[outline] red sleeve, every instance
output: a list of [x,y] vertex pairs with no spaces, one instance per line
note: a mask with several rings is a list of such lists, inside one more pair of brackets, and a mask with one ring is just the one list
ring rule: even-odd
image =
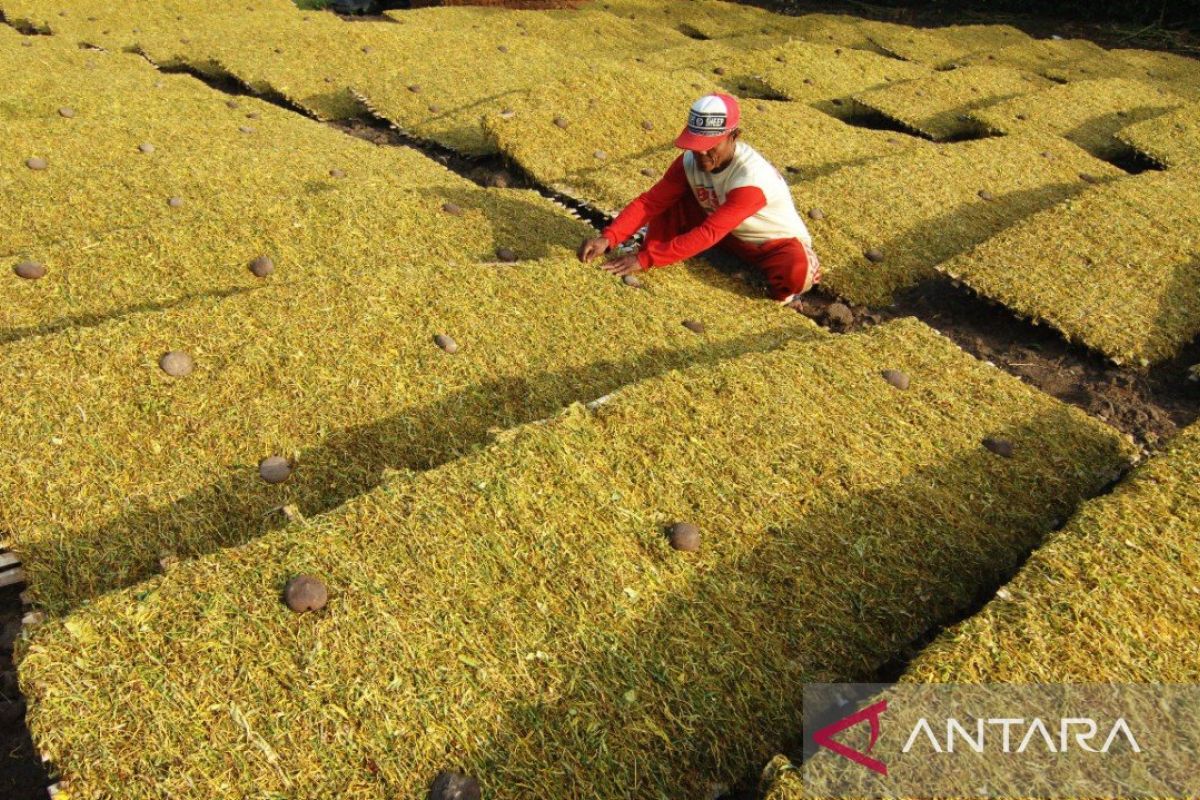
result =
[[699,254],[715,245],[746,219],[766,206],[766,198],[761,189],[754,186],[745,186],[734,189],[727,194],[725,202],[710,214],[702,224],[666,242],[647,242],[639,252],[638,259],[643,268],[662,266],[680,261]]
[[609,243],[614,248],[628,239],[651,218],[678,201],[685,191],[690,191],[682,162],[682,154],[670,166],[662,178],[652,187],[629,204],[602,233]]

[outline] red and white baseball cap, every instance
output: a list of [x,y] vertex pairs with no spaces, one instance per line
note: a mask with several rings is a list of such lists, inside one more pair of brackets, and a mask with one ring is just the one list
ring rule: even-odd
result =
[[700,98],[691,106],[687,126],[675,140],[675,146],[682,149],[697,151],[706,151],[719,143],[721,139],[738,126],[740,122],[740,108],[736,98],[726,94],[711,94]]

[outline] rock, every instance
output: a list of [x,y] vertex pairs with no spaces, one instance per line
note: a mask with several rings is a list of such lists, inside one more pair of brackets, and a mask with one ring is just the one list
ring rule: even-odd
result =
[[303,613],[317,611],[325,607],[328,599],[328,591],[323,582],[313,576],[301,574],[294,577],[286,583],[283,593],[283,599],[289,609],[296,613]]
[[843,303],[837,302],[833,302],[825,309],[824,318],[828,324],[844,327],[847,327],[853,324],[854,320],[853,314],[850,308]]
[[38,262],[26,260],[19,263],[14,267],[14,271],[17,276],[26,280],[38,280],[44,277],[47,271],[44,265]]
[[635,288],[642,288],[643,285],[639,277],[633,274],[622,276],[622,281],[624,285]]
[[364,54],[368,54],[372,52],[373,50],[372,46],[366,45],[361,48],[361,50]]
[[833,98],[830,102],[836,106],[840,106],[844,103],[843,99],[839,98]]
[[440,105],[436,104],[432,104],[428,106],[428,111],[431,113],[440,113],[442,109]]
[[882,371],[881,375],[887,382],[896,388],[902,390],[908,390],[910,383],[909,375],[901,371],[893,369],[887,369]]
[[884,255],[882,251],[876,248],[872,248],[864,251],[864,257],[869,261],[873,263],[881,263],[884,259]]
[[442,211],[451,215],[460,216],[464,213],[462,208],[458,205],[452,202],[446,202],[441,207]]
[[806,85],[815,85],[815,81],[811,77],[807,77],[803,79],[803,83]]
[[825,214],[822,209],[818,208],[811,208],[808,213],[809,218],[813,220],[822,220],[825,218]]
[[450,354],[458,353],[459,347],[455,340],[448,335],[439,333],[434,336],[434,341],[441,349]]
[[155,148],[153,144],[147,143],[143,143],[138,146],[139,151],[144,154],[151,154],[155,152]]
[[649,168],[643,168],[640,172],[643,176],[650,177],[657,177],[658,173],[654,170]]
[[508,173],[502,171],[491,174],[487,180],[487,185],[492,188],[498,188],[502,189],[510,187],[511,179]]
[[504,247],[496,249],[496,256],[501,262],[512,263],[518,261],[518,257],[515,251],[510,248]]
[[978,193],[978,197],[983,200],[989,202],[995,200],[994,195],[990,192],[986,190],[980,190]]
[[181,197],[173,196],[168,199],[168,203],[169,207],[176,208],[182,207],[184,205],[184,201]]
[[194,360],[189,354],[183,351],[170,351],[161,356],[158,363],[161,370],[171,377],[185,377],[191,374],[194,368]]
[[1100,182],[1100,178],[1092,174],[1084,172],[1080,172],[1079,175],[1080,179],[1087,183],[1092,184]]
[[415,93],[420,93],[422,89],[419,84],[413,84],[408,87],[410,92]]
[[553,121],[556,126],[562,129],[568,128],[570,123],[565,118],[560,116],[556,116]]
[[668,530],[669,543],[673,549],[685,552],[697,552],[700,548],[700,530],[696,525],[686,522],[675,522]]
[[239,131],[245,134],[254,133],[254,128],[247,126],[239,126]]
[[706,327],[702,322],[695,320],[687,319],[682,322],[682,325],[686,328],[696,333],[705,333]]
[[234,109],[239,108],[240,104],[235,100],[231,99],[225,102],[228,108]]
[[1011,441],[1002,438],[989,436],[982,439],[982,444],[986,449],[995,454],[1007,458],[1012,458],[1015,448]]
[[648,120],[642,120],[641,125],[642,129],[646,131],[650,131],[654,130],[654,125],[652,121]]
[[58,113],[61,117],[68,118],[73,118],[77,115],[74,109],[70,107],[62,107],[58,109]]
[[48,169],[48,163],[47,159],[40,157],[31,157],[25,161],[27,168],[37,171]]
[[593,155],[598,160],[603,160],[607,159],[607,153],[602,150],[596,150]]
[[346,177],[346,172],[340,169],[334,168],[329,171],[329,176],[335,179],[341,179]]
[[259,473],[261,478],[269,484],[278,484],[287,480],[293,470],[289,461],[281,456],[270,456],[262,460],[259,465]]
[[502,53],[508,53],[508,49],[506,45],[501,45],[497,47],[498,51]]
[[256,277],[262,278],[272,274],[275,268],[273,260],[268,256],[263,255],[257,257],[250,262],[249,269]]
[[438,774],[431,786],[427,800],[481,800],[481,790],[477,781],[472,777],[445,771]]
[[713,71],[715,75],[721,76],[725,75],[726,71],[724,67],[717,66]]

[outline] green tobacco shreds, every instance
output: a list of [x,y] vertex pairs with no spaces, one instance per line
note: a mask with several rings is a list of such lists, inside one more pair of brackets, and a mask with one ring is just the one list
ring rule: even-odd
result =
[[1007,46],[1024,44],[1032,41],[1028,35],[1011,26],[1001,25],[968,25],[921,29],[891,23],[864,21],[860,27],[883,53],[896,58],[937,66],[954,63],[978,52],[992,53]]
[[[454,767],[478,776],[489,798],[619,797],[636,784],[639,796],[696,796],[766,760],[798,726],[801,688],[809,680],[847,678],[879,667],[927,628],[965,608],[1080,500],[1124,466],[1132,448],[1113,430],[963,353],[927,327],[911,319],[850,336],[824,337],[656,378],[622,390],[592,413],[577,405],[555,420],[508,433],[494,446],[421,475],[395,477],[342,509],[171,569],[162,578],[105,597],[37,630],[20,664],[36,743],[60,770],[74,798],[201,798],[263,794],[312,797],[422,796],[437,771]],[[326,610],[299,618],[279,603],[279,587],[296,571],[319,575],[332,593]],[[681,518],[702,525],[701,552],[686,556],[667,547],[662,527]],[[1002,459],[979,445],[988,434],[1013,440],[1015,457]],[[905,369],[913,386],[901,393],[878,376],[886,367]]]
[[[618,210],[657,180],[679,153],[672,143],[686,121],[687,110],[698,95],[713,90],[704,75],[678,73],[665,80],[607,70],[596,70],[547,84],[512,105],[510,112],[489,116],[484,125],[501,150],[540,182],[606,210]],[[780,169],[801,177],[811,177],[884,155],[897,153],[922,145],[908,136],[852,127],[804,105],[789,102],[747,100],[743,102],[743,128],[746,141]]]
[[[825,218],[807,222],[824,269],[823,285],[857,303],[876,305],[889,303],[894,292],[933,274],[935,265],[977,245],[1022,218],[1082,191],[1089,185],[1080,179],[1081,171],[1103,179],[1124,174],[1119,169],[1093,158],[1059,137],[1010,136],[922,148],[852,166],[793,187],[793,195],[800,213],[820,207]],[[880,250],[884,260],[874,263],[864,256],[869,249]]]
[[764,800],[800,800],[804,798],[802,777],[800,769],[787,758],[781,755],[773,758],[764,770],[761,779],[761,789]]
[[1021,131],[1040,131],[1061,135],[1099,157],[1111,157],[1119,154],[1124,147],[1113,135],[1121,129],[1136,122],[1158,116],[1184,103],[1183,99],[1164,90],[1133,80],[1115,78],[1083,81],[1057,86],[1007,100],[969,114],[994,133],[1009,134]]
[[971,133],[977,125],[966,115],[968,111],[988,106],[1005,99],[1035,91],[1050,85],[1050,81],[1022,71],[1009,68],[979,66],[936,72],[929,77],[889,85],[855,95],[854,101],[932,139],[940,140]]
[[[57,613],[102,591],[148,576],[163,549],[184,557],[248,539],[280,521],[270,510],[292,502],[306,513],[331,507],[373,485],[383,468],[419,468],[447,460],[487,439],[487,431],[544,416],[567,403],[599,396],[636,377],[771,346],[818,330],[803,317],[767,301],[747,299],[738,285],[707,268],[677,266],[645,277],[646,291],[632,290],[593,266],[579,264],[570,252],[590,229],[567,218],[561,234],[548,241],[530,235],[553,213],[522,200],[491,208],[473,206],[471,195],[447,195],[467,210],[456,222],[459,239],[481,241],[488,227],[509,224],[530,226],[523,243],[510,228],[521,263],[497,264],[491,252],[443,260],[397,259],[372,244],[373,260],[315,265],[305,280],[260,282],[238,263],[230,287],[174,305],[52,335],[19,337],[0,348],[0,380],[14,399],[0,416],[2,521],[7,545],[21,553],[36,601]],[[256,474],[258,460],[272,453],[301,459],[297,475],[283,487],[267,487]],[[169,380],[156,365],[161,354],[175,349],[189,352],[198,366],[187,379]],[[462,352],[447,356],[432,343],[439,332],[455,338]],[[46,283],[13,279],[16,303]],[[700,319],[708,328],[701,337],[681,326],[684,319]],[[289,257],[277,258],[277,275],[301,267]]]
[[1164,452],[1143,463],[1109,495],[1086,502],[1063,529],[1049,537],[1005,588],[1005,596],[991,601],[981,612],[937,638],[911,665],[903,680],[920,682],[1109,683],[1149,683],[1186,684],[1200,681],[1200,646],[1194,632],[1200,627],[1200,590],[1196,579],[1200,563],[1200,428],[1194,425],[1180,433]]
[[[376,147],[256,100],[242,97],[232,109],[224,98],[187,77],[161,75],[134,55],[83,52],[40,37],[21,54],[45,68],[17,70],[7,86],[9,103],[0,108],[0,211],[0,341],[75,324],[94,324],[110,316],[145,310],[255,284],[245,267],[252,258],[266,253],[280,261],[279,281],[309,274],[339,275],[376,264],[383,252],[394,258],[482,254],[502,245],[529,247],[539,235],[564,242],[580,227],[531,194],[491,195],[413,150]],[[463,204],[489,207],[489,219],[504,220],[507,213],[538,209],[545,227],[502,242],[492,226],[475,230],[471,245],[463,222],[439,211],[445,194],[473,198]],[[46,264],[48,276],[32,286],[12,279],[11,268],[25,258]],[[37,172],[23,166],[29,156],[45,157],[50,168]],[[526,226],[514,219],[500,224],[516,231]]]
[[1023,221],[943,267],[945,271],[1022,314],[1049,322],[1061,331],[1116,360],[1144,366],[1171,357],[1200,331],[1200,270],[1196,269],[1200,246],[1200,208],[1195,191],[1200,174],[1193,166],[1164,172],[1149,172],[1112,182]]
[[984,49],[956,60],[959,65],[1008,66],[1042,74],[1053,68],[1087,59],[1103,56],[1106,52],[1103,48],[1089,41],[1081,39],[1065,39],[1061,40],[1043,39],[1039,40],[1029,39],[994,50]]
[[1117,132],[1117,138],[1141,154],[1166,167],[1172,167],[1195,162],[1200,159],[1200,103],[1194,103],[1145,121],[1134,124]]
[[763,85],[784,97],[816,106],[836,116],[847,116],[852,109],[847,101],[838,106],[833,102],[885,84],[923,77],[931,73],[928,67],[904,62],[874,53],[833,46],[798,42],[781,46],[762,56],[758,67]]

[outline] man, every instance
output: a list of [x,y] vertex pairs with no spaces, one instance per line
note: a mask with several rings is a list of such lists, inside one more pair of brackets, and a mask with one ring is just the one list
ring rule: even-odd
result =
[[809,231],[796,211],[787,184],[775,168],[746,143],[740,141],[740,109],[735,97],[714,93],[698,99],[691,107],[688,123],[674,144],[685,152],[675,159],[661,180],[629,204],[597,238],[585,240],[578,250],[580,261],[588,262],[619,246],[645,224],[648,230],[641,251],[611,259],[601,266],[618,277],[688,259],[716,245],[763,270],[773,298],[783,303],[798,305],[799,297],[820,280],[820,265],[812,249]]

